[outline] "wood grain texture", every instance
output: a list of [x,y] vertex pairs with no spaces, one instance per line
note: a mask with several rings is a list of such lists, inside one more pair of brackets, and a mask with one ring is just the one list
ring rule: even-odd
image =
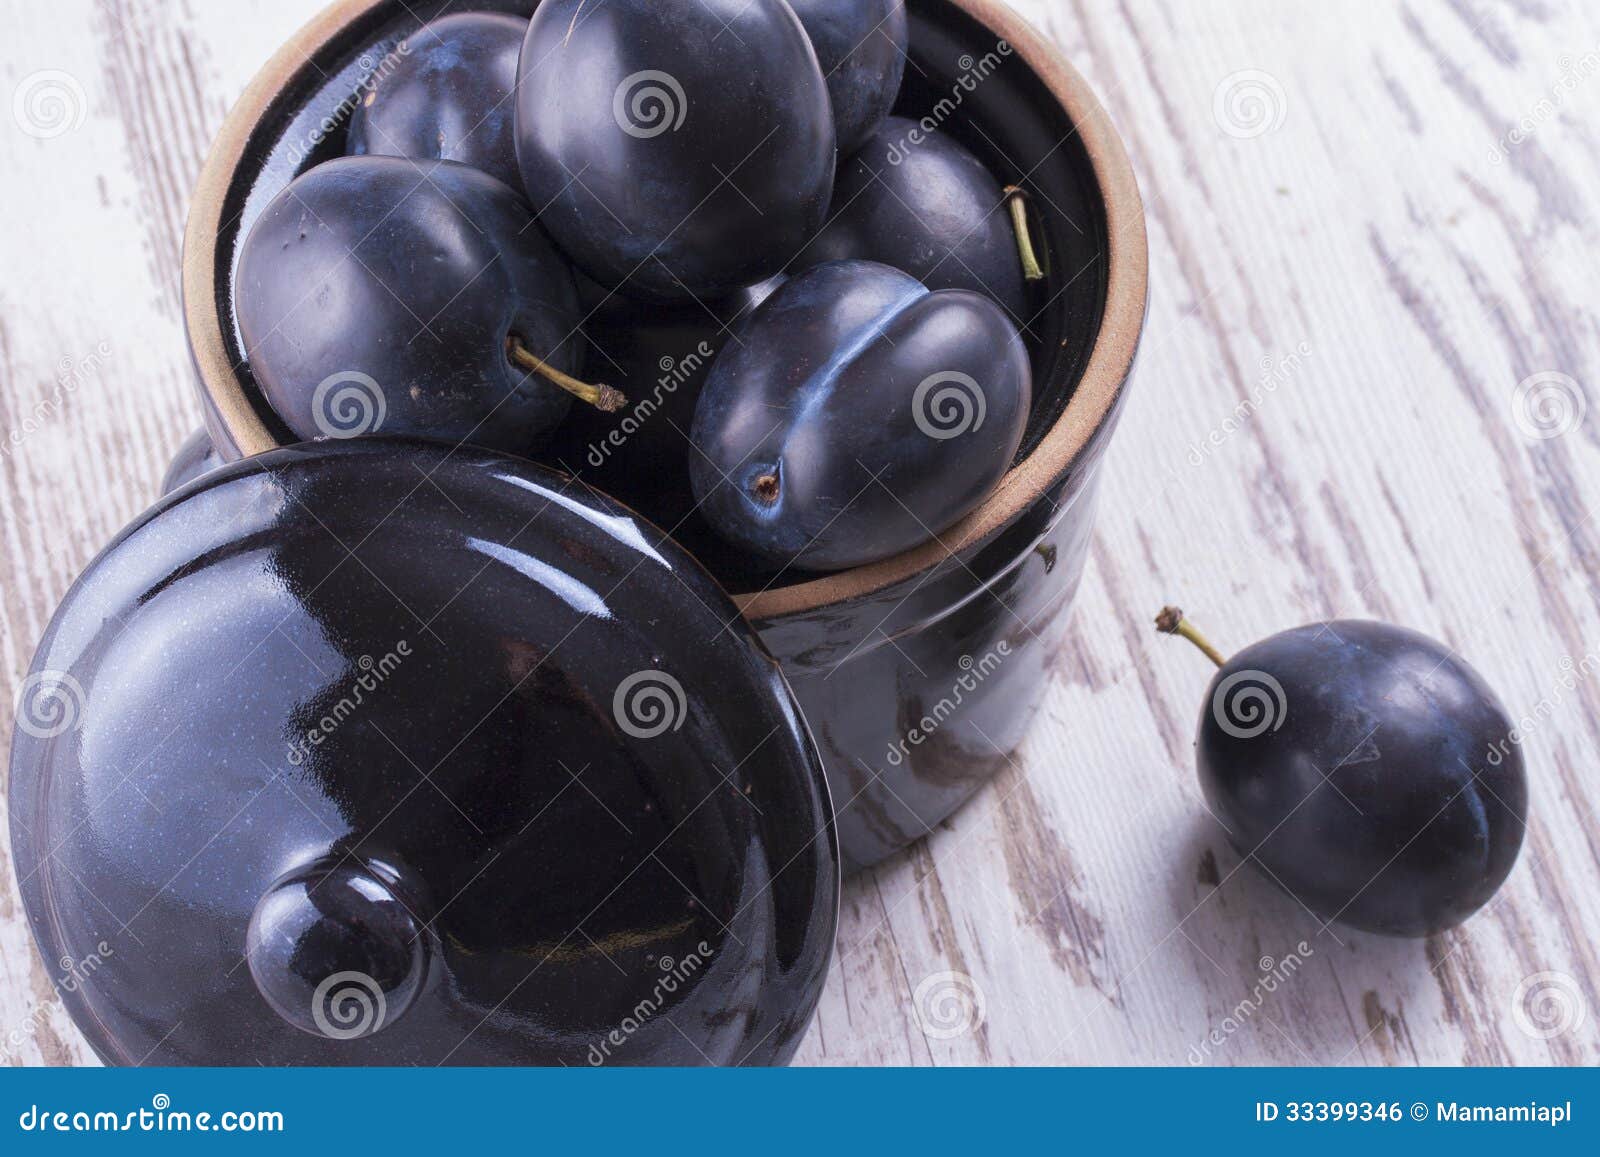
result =
[[[1152,310],[1131,404],[1107,464],[1092,561],[1038,726],[1001,778],[932,838],[846,886],[838,957],[802,1063],[1525,1064],[1600,1062],[1600,824],[1594,787],[1600,723],[1600,411],[1546,430],[1517,392],[1535,374],[1557,402],[1600,404],[1600,237],[1594,209],[1600,202],[1600,18],[1559,0],[1332,1],[1016,0],[1092,81],[1125,137],[1147,197],[1151,235]],[[52,606],[102,543],[151,500],[167,457],[197,421],[178,309],[177,256],[188,186],[226,107],[276,45],[315,10],[317,0],[65,0],[17,8],[0,63],[5,96],[45,79],[66,94],[68,131],[15,115],[0,125],[0,166],[8,175],[0,274],[0,688],[12,701]],[[1463,928],[1425,943],[1382,940],[1320,924],[1229,852],[1193,781],[1191,734],[1209,672],[1201,659],[1148,627],[1165,601],[1179,601],[1227,648],[1301,621],[1344,615],[1390,618],[1442,638],[1485,672],[1524,727],[1534,806],[1524,858],[1498,899]],[[0,1055],[11,1063],[93,1063],[51,992],[57,968],[32,949],[6,857],[0,889]],[[1570,995],[1588,1015],[1548,1037],[1525,1014],[1543,991]]]

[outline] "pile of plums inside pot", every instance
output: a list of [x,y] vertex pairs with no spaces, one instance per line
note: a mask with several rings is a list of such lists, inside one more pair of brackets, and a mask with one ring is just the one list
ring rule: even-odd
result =
[[[345,156],[314,166],[291,182],[254,221],[239,258],[234,305],[250,371],[275,413],[307,442],[366,433],[414,435],[497,448],[568,470],[685,537],[707,526],[742,570],[832,572],[895,556],[946,531],[990,495],[1017,455],[1030,409],[1031,366],[1021,335],[1025,277],[1039,274],[1027,203],[950,136],[890,115],[905,72],[907,21],[901,0],[801,0],[712,5],[546,0],[529,21],[490,13],[449,15],[415,32],[353,110]],[[714,323],[701,341],[637,364],[639,334],[682,312]],[[663,377],[705,368],[665,406]]]

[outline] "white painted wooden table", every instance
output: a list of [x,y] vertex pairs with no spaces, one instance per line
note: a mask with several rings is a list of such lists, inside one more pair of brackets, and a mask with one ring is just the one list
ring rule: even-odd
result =
[[[933,838],[847,886],[837,958],[804,1063],[1563,1063],[1600,1061],[1600,437],[1600,120],[1600,16],[1583,0],[1018,0],[1096,86],[1125,136],[1148,199],[1153,297],[1136,390],[1109,462],[1092,562],[1040,724],[1011,771]],[[0,82],[13,114],[0,120],[0,686],[11,700],[53,605],[95,550],[151,499],[170,452],[197,423],[179,311],[178,250],[189,185],[225,109],[268,53],[317,8],[317,0],[33,0],[8,4]],[[1195,652],[1151,632],[1152,614],[1169,599],[1186,606],[1226,649],[1300,621],[1339,615],[1387,617],[1441,637],[1481,668],[1526,726],[1534,810],[1522,862],[1495,903],[1461,929],[1423,944],[1330,930],[1244,868],[1201,807],[1192,769],[1191,732],[1210,669]],[[0,1056],[15,1064],[93,1061],[52,995],[53,969],[32,948],[6,859],[0,884]]]

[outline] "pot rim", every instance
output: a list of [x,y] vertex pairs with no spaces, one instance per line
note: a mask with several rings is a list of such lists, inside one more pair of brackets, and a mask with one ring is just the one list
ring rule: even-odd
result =
[[[771,620],[859,599],[934,568],[992,536],[1034,504],[1068,472],[1112,416],[1131,369],[1144,324],[1148,286],[1148,246],[1142,200],[1129,158],[1112,122],[1084,79],[1056,48],[1002,0],[944,0],[963,10],[1011,47],[1060,102],[1082,142],[1104,204],[1107,251],[1107,285],[1102,318],[1087,365],[1062,415],[1023,461],[1014,466],[984,503],[940,537],[883,561],[777,588],[732,596],[745,617],[752,621]],[[228,194],[252,135],[287,83],[327,41],[389,0],[335,0],[295,33],[263,66],[226,117],[205,160],[191,202],[184,243],[183,294],[186,329],[202,389],[244,457],[283,445],[262,419],[233,369],[217,296],[217,250]]]

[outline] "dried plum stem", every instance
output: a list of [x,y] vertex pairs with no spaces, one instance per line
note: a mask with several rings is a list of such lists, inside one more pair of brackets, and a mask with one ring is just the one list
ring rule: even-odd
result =
[[1168,606],[1163,609],[1156,619],[1156,626],[1158,631],[1183,637],[1194,645],[1220,668],[1225,665],[1226,659],[1193,624],[1185,618],[1182,610],[1176,607]]
[[1026,191],[1018,186],[1009,186],[1004,190],[1016,236],[1025,278],[1029,281],[1043,280],[1048,273],[1034,244],[1028,216],[1028,206],[1030,199]]
[[520,338],[514,335],[508,340],[507,353],[511,361],[520,368],[536,373],[563,390],[605,413],[616,413],[628,405],[626,396],[608,385],[585,383],[555,368],[529,351]]

